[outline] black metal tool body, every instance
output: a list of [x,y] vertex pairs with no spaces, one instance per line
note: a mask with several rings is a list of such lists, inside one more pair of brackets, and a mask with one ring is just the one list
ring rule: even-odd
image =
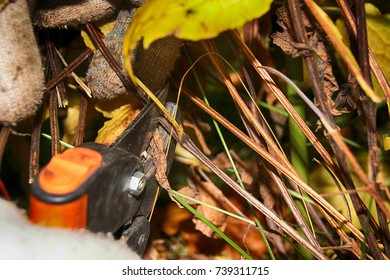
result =
[[[85,215],[85,227],[92,232],[111,233],[116,238],[125,240],[129,246],[141,256],[144,252],[149,236],[150,228],[148,219],[158,192],[158,183],[155,178],[156,168],[153,164],[153,156],[149,145],[155,131],[159,130],[165,144],[165,149],[169,149],[168,158],[168,171],[172,161],[175,143],[168,140],[169,132],[165,131],[162,127],[158,128],[158,121],[161,113],[159,108],[151,101],[144,107],[134,120],[116,140],[109,146],[92,142],[85,143],[73,149],[72,154],[65,159],[66,164],[52,164],[50,169],[50,163],[38,175],[31,189],[33,199],[30,217],[33,221],[45,224],[45,215],[34,214],[35,212],[50,211],[44,208],[35,207],[36,202],[62,209],[66,206],[79,201],[86,201],[86,212],[79,215]],[[88,157],[88,153],[84,154],[85,149],[95,152],[101,160],[91,169],[90,173],[86,172],[81,178],[81,182],[72,187],[71,191],[60,193],[41,186],[53,182],[57,183],[54,173],[61,172],[52,167],[72,165],[76,160],[76,164]],[[165,102],[167,91],[167,87],[157,94],[160,101]],[[79,207],[69,211],[84,211]],[[49,217],[47,224],[54,223]],[[77,175],[68,174],[70,178]],[[171,110],[176,109],[171,105]]]

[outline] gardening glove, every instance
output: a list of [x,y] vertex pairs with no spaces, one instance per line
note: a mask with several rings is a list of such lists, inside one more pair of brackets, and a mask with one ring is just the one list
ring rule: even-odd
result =
[[0,7],[0,90],[0,123],[7,126],[15,124],[35,113],[41,101],[43,95],[44,79],[43,69],[39,51],[32,27],[26,0],[14,0],[16,1],[3,2]]
[[92,233],[86,230],[74,230],[55,228],[47,228],[37,225],[32,224],[26,217],[22,210],[17,208],[14,204],[3,199],[0,199],[0,259],[128,259],[135,260],[141,258],[127,246],[124,242],[116,241],[105,235]]

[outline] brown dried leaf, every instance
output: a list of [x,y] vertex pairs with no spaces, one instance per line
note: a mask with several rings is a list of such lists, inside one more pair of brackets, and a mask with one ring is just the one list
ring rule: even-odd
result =
[[284,31],[282,32],[275,32],[275,33],[271,35],[274,44],[280,47],[286,54],[290,55],[295,58],[299,56],[300,55],[296,47],[296,46],[293,45],[293,41],[291,36],[288,32]]
[[[252,184],[254,179],[249,170],[246,163],[240,159],[238,155],[232,150],[229,151],[234,160],[235,164],[243,182],[246,185],[250,185]],[[213,161],[215,164],[221,168],[232,168],[232,166],[225,152],[222,152],[216,156]]]
[[317,68],[319,71],[319,78],[322,79],[323,84],[329,106],[333,115],[341,115],[345,111],[339,111],[336,107],[332,98],[333,93],[339,89],[337,81],[333,74],[332,66],[330,62],[330,57],[325,44],[326,40],[323,35],[316,31],[316,28],[306,15],[305,11],[302,11],[302,19],[305,27],[306,35],[308,39],[308,44],[306,45],[295,42],[292,34],[293,34],[290,20],[287,11],[285,7],[281,7],[277,11],[278,18],[277,22],[282,28],[282,32],[275,32],[272,36],[274,44],[279,45],[285,53],[294,57],[311,55],[315,55],[318,57],[317,62]]
[[[153,160],[153,164],[155,165],[156,169],[156,179],[160,186],[167,191],[170,197],[173,201],[176,201],[173,197],[172,189],[171,189],[167,176],[167,159],[165,154],[164,149],[165,144],[160,135],[158,131],[159,130],[156,130],[151,140],[150,146],[152,150]],[[181,206],[179,203],[177,204]]]
[[[182,194],[196,199],[197,199],[199,195],[200,194],[196,191],[190,186],[186,186],[182,188],[178,191]],[[182,199],[187,203],[191,205],[195,204],[193,200],[190,200],[183,197]]]
[[[282,8],[277,9],[276,13],[278,17],[277,24],[282,28],[282,32],[276,32],[270,36],[273,38],[273,43],[281,47],[284,52],[289,55],[293,57],[297,57],[301,55],[309,54],[313,52],[313,49],[309,46],[303,45],[298,43],[294,41],[292,34],[291,24],[289,18],[288,13],[285,7],[280,7]],[[306,17],[302,17],[305,26],[311,26]]]
[[245,248],[252,257],[258,258],[262,258],[267,251],[266,246],[259,231],[255,226],[247,224],[246,222],[230,217],[228,217],[227,222],[227,227],[226,232],[233,241],[237,243],[240,247]]
[[[197,207],[197,211],[222,231],[224,231],[226,227],[226,215],[216,210],[212,209],[204,205],[200,205]],[[199,195],[199,199],[205,203],[210,205],[219,207],[217,202],[210,193],[215,191],[218,196],[217,188],[213,184],[205,181],[202,185],[203,187],[198,190],[200,190]],[[215,234],[215,232],[200,220],[194,217],[193,220],[196,229],[200,231],[208,237],[214,238],[218,238],[219,236]]]

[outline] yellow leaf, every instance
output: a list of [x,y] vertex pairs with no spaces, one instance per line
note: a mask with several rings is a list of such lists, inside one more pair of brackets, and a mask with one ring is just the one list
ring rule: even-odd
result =
[[[104,115],[111,118],[111,119],[105,122],[103,127],[98,131],[98,135],[94,142],[105,144],[109,145],[113,143],[119,135],[123,133],[123,132],[130,124],[138,114],[140,111],[139,107],[136,110],[132,104],[126,104],[110,112],[103,112]],[[95,109],[99,110],[98,108]]]
[[179,142],[183,134],[182,129],[162,104],[150,90],[146,87],[142,81],[135,77],[132,67],[132,62],[133,52],[139,40],[143,39],[143,44],[144,48],[148,48],[151,43],[159,39],[172,35],[180,39],[195,40],[209,39],[228,29],[233,29],[242,26],[245,22],[259,17],[264,14],[269,10],[272,0],[227,0],[223,1],[217,0],[176,0],[172,1],[158,0],[149,0],[137,10],[130,26],[126,31],[123,44],[123,51],[126,70],[134,84],[140,87],[157,105],[167,117],[174,127],[178,134]]
[[390,136],[383,136],[383,146],[385,151],[386,151],[390,150]]
[[72,145],[74,145],[75,141],[78,124],[79,114],[80,113],[79,106],[73,105],[75,106],[69,106],[67,112],[66,118],[64,119],[63,126],[64,134],[61,140]]
[[272,0],[227,0],[223,1],[217,0],[177,0],[173,1],[157,0],[149,0],[136,11],[133,21],[126,33],[123,46],[126,65],[125,66],[132,80],[136,82],[131,66],[131,53],[140,39],[143,38],[143,45],[146,49],[153,42],[158,39],[171,35],[173,35],[181,39],[192,40],[199,40],[213,38],[223,31],[240,27],[246,22],[259,17],[264,14],[269,10]]

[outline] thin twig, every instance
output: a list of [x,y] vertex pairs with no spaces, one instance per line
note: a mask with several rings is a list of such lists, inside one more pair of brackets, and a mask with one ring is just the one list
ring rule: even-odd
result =
[[34,118],[34,122],[32,131],[31,136],[30,150],[29,167],[29,184],[32,184],[35,176],[38,174],[39,170],[40,145],[41,132],[42,124],[42,119],[44,108],[43,104],[38,110]]
[[[60,71],[61,73],[61,62],[59,61],[59,57],[56,51],[56,49],[50,37],[48,32],[46,32],[45,35],[46,44],[48,61],[52,76],[56,76]],[[57,84],[55,88],[58,95],[58,106],[60,107],[64,107],[67,105],[68,101],[65,92],[65,86],[63,82],[64,81],[62,81]]]
[[84,132],[86,123],[86,119],[88,102],[87,98],[82,94],[80,96],[80,102],[79,115],[77,129],[76,133],[75,146],[77,146],[83,143]]
[[52,89],[60,82],[69,75],[81,64],[93,54],[93,52],[91,49],[87,48],[71,62],[71,63],[55,76],[50,79],[46,84],[46,86],[44,90],[45,93],[51,90]]

